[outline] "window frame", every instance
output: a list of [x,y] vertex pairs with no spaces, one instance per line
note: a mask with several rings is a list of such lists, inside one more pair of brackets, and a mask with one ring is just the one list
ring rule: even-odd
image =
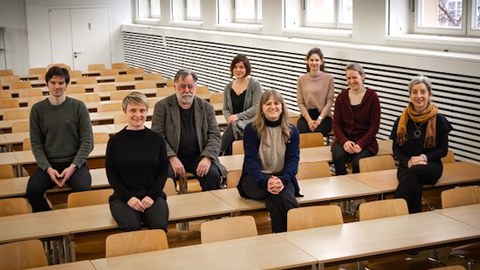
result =
[[[138,23],[156,23],[161,21],[161,5],[160,0],[135,0],[135,22]],[[140,5],[144,3],[140,2],[144,2],[148,3],[148,8],[147,6],[148,12],[148,17],[141,17],[140,14],[140,9],[141,9]],[[152,1],[157,1],[159,9],[158,16],[154,15],[152,15]]]
[[[240,4],[237,2],[242,0],[232,0],[233,7],[232,14],[232,18],[231,22],[233,23],[244,24],[262,24],[262,12],[263,6],[262,8],[263,1],[261,0],[251,0],[254,1],[254,19],[238,19],[237,6]],[[223,1],[225,0],[218,0],[218,2]]]

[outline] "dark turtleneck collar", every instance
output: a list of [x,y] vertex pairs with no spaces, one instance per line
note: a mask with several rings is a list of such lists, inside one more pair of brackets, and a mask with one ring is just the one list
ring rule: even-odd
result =
[[280,125],[281,123],[282,118],[280,117],[278,120],[274,121],[269,120],[266,118],[265,117],[265,122],[266,126],[271,127],[276,127]]

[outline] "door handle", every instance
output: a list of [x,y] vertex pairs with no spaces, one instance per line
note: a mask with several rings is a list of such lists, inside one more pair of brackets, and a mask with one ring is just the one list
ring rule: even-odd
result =
[[74,58],[77,58],[79,54],[82,54],[82,52],[73,52],[74,56]]

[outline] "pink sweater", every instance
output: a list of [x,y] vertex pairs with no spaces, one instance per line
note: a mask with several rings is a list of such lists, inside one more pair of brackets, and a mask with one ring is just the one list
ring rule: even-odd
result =
[[307,114],[309,109],[318,109],[322,117],[331,116],[331,110],[334,100],[334,79],[331,74],[320,72],[319,74],[313,75],[308,73],[299,77],[297,84],[297,100],[301,115],[304,116]]

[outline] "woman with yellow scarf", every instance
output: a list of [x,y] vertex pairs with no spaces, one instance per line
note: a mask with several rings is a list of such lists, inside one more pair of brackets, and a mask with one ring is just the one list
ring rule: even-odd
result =
[[390,137],[393,141],[393,150],[395,157],[399,162],[397,174],[399,184],[394,195],[395,198],[404,198],[407,202],[410,213],[414,213],[421,212],[422,187],[427,184],[434,185],[442,175],[443,169],[441,158],[447,155],[448,149],[448,134],[453,129],[449,122],[442,114],[438,113],[438,109],[435,105],[431,103],[432,91],[432,85],[429,79],[424,76],[413,77],[408,86],[410,102],[396,121],[393,127]]

